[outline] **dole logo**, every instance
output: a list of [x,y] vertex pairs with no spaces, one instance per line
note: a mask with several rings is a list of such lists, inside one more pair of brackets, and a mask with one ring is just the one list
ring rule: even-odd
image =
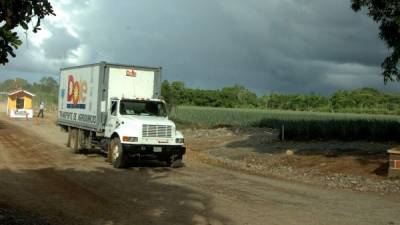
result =
[[81,81],[75,81],[73,75],[69,75],[68,78],[68,84],[67,101],[72,103],[74,107],[70,107],[73,108],[85,108],[85,105],[83,104],[77,104],[80,102],[85,102],[86,98],[87,88],[87,82],[85,81],[79,80]]

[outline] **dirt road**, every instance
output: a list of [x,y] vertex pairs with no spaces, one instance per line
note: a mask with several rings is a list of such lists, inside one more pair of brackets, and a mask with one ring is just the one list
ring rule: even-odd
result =
[[130,169],[122,170],[114,169],[105,162],[105,158],[97,154],[81,155],[73,155],[64,145],[64,136],[50,121],[35,127],[31,122],[13,121],[0,116],[0,202],[40,214],[52,224],[97,224],[102,225],[135,224],[141,225],[152,224],[210,224],[214,225],[227,224],[249,225],[288,224],[399,224],[400,200],[399,196],[384,196],[326,189],[306,185],[249,175],[192,161],[186,161],[186,168],[172,169],[153,164],[134,165]]

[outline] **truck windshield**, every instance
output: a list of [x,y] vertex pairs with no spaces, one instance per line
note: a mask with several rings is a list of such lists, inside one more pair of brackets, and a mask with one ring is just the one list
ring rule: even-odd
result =
[[164,102],[148,101],[147,101],[125,100],[120,101],[120,114],[123,115],[137,115],[152,116],[156,116],[163,117],[167,116],[167,112],[166,112]]

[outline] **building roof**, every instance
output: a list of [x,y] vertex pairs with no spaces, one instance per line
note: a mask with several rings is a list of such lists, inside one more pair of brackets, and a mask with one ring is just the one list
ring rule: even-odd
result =
[[8,93],[8,96],[14,95],[21,92],[25,92],[24,93],[29,95],[33,97],[34,95],[35,97],[35,95],[25,90],[21,89],[17,89],[17,90],[12,91]]

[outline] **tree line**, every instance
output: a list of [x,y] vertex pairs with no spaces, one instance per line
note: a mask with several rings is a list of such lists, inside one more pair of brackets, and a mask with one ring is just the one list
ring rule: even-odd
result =
[[329,96],[323,96],[315,93],[307,94],[288,94],[272,93],[267,95],[259,96],[242,86],[236,85],[216,90],[209,90],[190,88],[186,87],[184,83],[180,81],[171,82],[165,81],[162,84],[162,95],[169,104],[173,106],[181,105],[234,108],[252,108],[273,109],[299,111],[332,112],[357,113],[386,114],[400,115],[400,93],[384,93],[372,88],[364,88],[346,91],[337,91]]
[[[236,85],[215,90],[200,89],[187,87],[183,82],[179,81],[168,82],[166,79],[162,84],[161,92],[168,105],[173,107],[180,105],[233,108],[252,108],[271,109],[301,111],[328,112],[362,113],[379,114],[387,114],[400,115],[400,93],[385,93],[372,88],[364,88],[346,91],[337,91],[329,96],[323,96],[315,93],[307,94],[287,94],[273,93],[261,96],[257,95],[243,86]],[[48,106],[52,105],[56,106],[58,99],[58,82],[51,76],[41,78],[38,82],[31,83],[24,79],[19,78],[6,80],[0,83],[0,92],[9,92],[18,88],[22,88],[35,94],[34,105],[37,106],[42,100]],[[5,98],[5,96],[0,96],[0,100]]]

